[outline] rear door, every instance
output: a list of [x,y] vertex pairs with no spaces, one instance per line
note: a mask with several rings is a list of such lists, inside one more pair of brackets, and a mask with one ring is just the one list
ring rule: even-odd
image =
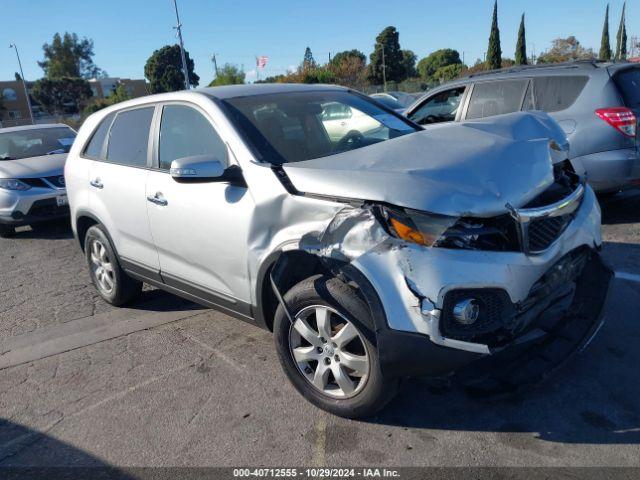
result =
[[[147,203],[145,193],[145,187],[150,159],[150,128],[156,106],[145,106],[120,111],[114,117],[99,155],[94,157],[89,174],[90,206],[91,210],[105,226],[122,261],[156,272],[159,270],[159,260],[151,235],[147,214]],[[101,134],[102,124],[93,136]],[[88,148],[92,148],[91,141]]]

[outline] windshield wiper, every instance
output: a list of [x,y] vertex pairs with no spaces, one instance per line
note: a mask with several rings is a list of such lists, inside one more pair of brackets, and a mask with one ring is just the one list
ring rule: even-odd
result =
[[0,160],[15,160],[15,158],[7,155],[5,156],[0,156]]

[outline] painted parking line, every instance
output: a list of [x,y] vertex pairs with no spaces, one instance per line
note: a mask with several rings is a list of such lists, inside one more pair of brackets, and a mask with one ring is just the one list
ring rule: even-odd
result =
[[614,273],[616,278],[620,279],[635,282],[639,282],[640,284],[640,274],[628,273],[630,272],[615,271]]

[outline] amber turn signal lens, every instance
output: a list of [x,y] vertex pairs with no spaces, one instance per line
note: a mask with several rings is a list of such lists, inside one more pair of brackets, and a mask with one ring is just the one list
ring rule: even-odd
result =
[[409,226],[401,222],[395,218],[391,217],[390,222],[399,237],[404,240],[413,242],[422,245],[427,245],[424,236],[420,232]]

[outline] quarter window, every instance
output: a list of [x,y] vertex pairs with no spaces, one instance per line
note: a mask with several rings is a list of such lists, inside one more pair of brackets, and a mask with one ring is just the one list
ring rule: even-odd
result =
[[528,79],[518,79],[493,82],[485,82],[475,84],[471,96],[466,117],[468,119],[476,119],[520,111],[529,81]]
[[165,170],[169,170],[173,160],[186,157],[201,155],[208,155],[225,165],[227,164],[227,150],[225,144],[205,117],[193,108],[181,105],[167,105],[163,109],[160,132],[159,155],[159,168]]
[[534,93],[536,108],[548,112],[555,112],[567,109],[574,103],[582,91],[588,81],[588,77],[584,76],[551,76],[549,77],[536,77],[533,79]]
[[147,159],[148,143],[150,126],[154,111],[154,107],[147,107],[121,112],[118,113],[110,130],[107,153],[107,161],[124,165],[135,166],[147,166]]
[[94,133],[85,151],[85,156],[96,159],[103,159],[102,154],[104,143],[115,113],[111,113],[104,118]]

